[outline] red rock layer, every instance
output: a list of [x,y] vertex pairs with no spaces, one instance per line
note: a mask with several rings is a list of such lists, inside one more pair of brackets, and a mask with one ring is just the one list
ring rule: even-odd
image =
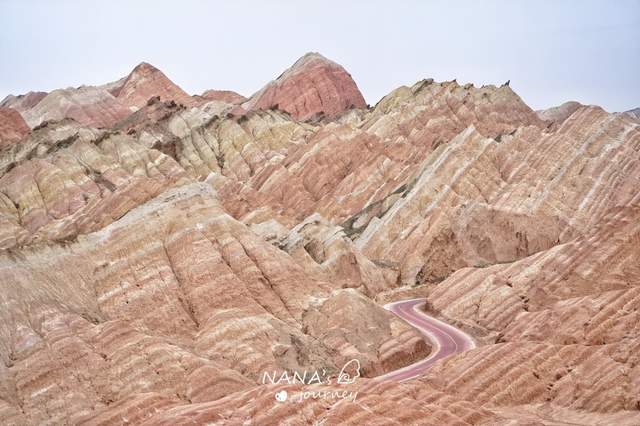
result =
[[190,105],[194,103],[194,99],[185,92],[170,80],[159,70],[155,67],[143,61],[141,64],[137,65],[120,86],[112,89],[111,93],[126,106],[133,110],[138,109],[144,106],[150,98],[159,96],[161,100],[173,100],[179,104]]
[[18,111],[11,108],[0,107],[0,149],[19,141],[29,134],[30,129]]
[[277,79],[268,84],[241,106],[247,110],[276,108],[287,112],[299,120],[323,117],[334,117],[352,108],[367,108],[366,103],[362,95],[351,77],[343,67],[331,61],[316,53],[308,53],[300,59]]

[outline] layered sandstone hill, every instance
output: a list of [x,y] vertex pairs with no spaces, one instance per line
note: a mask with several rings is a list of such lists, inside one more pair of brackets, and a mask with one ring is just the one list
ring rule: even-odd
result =
[[45,92],[29,92],[23,95],[13,96],[15,95],[9,95],[4,99],[0,102],[0,106],[3,107],[11,108],[21,113],[26,111],[33,107],[48,94]]
[[155,96],[159,96],[161,100],[173,100],[178,103],[186,105],[191,105],[194,101],[188,94],[170,80],[159,70],[146,62],[142,62],[134,68],[130,74],[119,84],[115,85],[108,90],[113,95],[131,110],[136,110],[142,107],[151,98]]
[[142,62],[127,76],[117,81],[100,86],[81,86],[77,88],[58,89],[49,93],[37,92],[19,96],[9,96],[3,100],[2,105],[12,107],[20,112],[31,128],[35,127],[46,121],[58,121],[68,117],[82,124],[95,127],[106,128],[112,127],[115,123],[144,106],[150,98],[157,96],[164,100],[171,100],[186,105],[192,105],[195,100],[167,78],[162,72],[148,63]]
[[[6,421],[32,424],[73,422],[108,413],[115,407],[153,392],[184,403],[210,400],[258,384],[264,371],[319,370],[334,374],[345,359],[359,358],[366,374],[375,374],[426,355],[429,349],[417,333],[355,290],[339,290],[343,283],[310,277],[289,255],[267,243],[222,210],[211,187],[204,182],[178,186],[131,210],[127,215],[96,232],[90,233],[63,245],[44,245],[18,251],[10,250],[0,260],[1,281],[12,285],[3,288],[2,303],[11,309],[2,310],[0,355],[3,361],[1,417]],[[364,322],[374,328],[375,334],[353,326]],[[340,335],[332,334],[334,323],[344,327]],[[332,304],[346,306],[343,313],[334,311]],[[381,354],[379,348],[386,345],[389,349]]]
[[[483,86],[426,80],[398,88],[368,110],[353,80],[341,66],[311,53],[247,101],[233,92],[209,91],[191,99],[152,66],[143,63],[126,78],[104,86],[53,92],[35,102],[36,94],[3,101],[40,125],[1,152],[0,168],[0,422],[4,424],[407,424],[640,424],[640,327],[640,191],[640,124],[628,114],[610,114],[600,108],[572,103],[535,113],[507,86]],[[428,311],[470,332],[477,341],[476,349],[441,360],[420,379],[404,383],[376,382],[370,378],[428,355],[430,347],[420,334],[379,306],[381,302],[426,296]],[[317,371],[333,378],[353,358],[360,360],[362,377],[345,389],[358,393],[356,401],[321,398],[283,403],[273,398],[277,391],[341,391],[332,385],[263,385],[263,373]]]
[[640,108],[636,108],[625,112],[624,114],[625,114],[632,118],[636,120],[640,120]]
[[325,117],[333,118],[348,109],[357,108],[366,108],[366,103],[355,82],[343,67],[317,53],[308,53],[301,58],[275,80],[269,83],[242,105],[245,110],[266,109],[279,109],[287,112],[297,119],[302,120]]
[[234,104],[241,103],[247,100],[245,97],[235,92],[226,90],[207,90],[200,95],[200,97],[206,100],[220,101]]
[[108,128],[131,112],[126,105],[113,96],[109,91],[102,87],[92,86],[82,86],[77,88],[57,89],[48,94],[34,106],[22,113],[27,123],[33,128],[47,121],[58,121],[68,117],[83,124],[103,128]]
[[554,126],[557,126],[561,124],[573,113],[580,108],[584,106],[580,103],[575,101],[566,102],[559,106],[537,111],[538,116],[543,120],[549,123]]
[[11,145],[23,139],[30,131],[30,129],[25,122],[19,112],[11,108],[0,107],[0,149]]

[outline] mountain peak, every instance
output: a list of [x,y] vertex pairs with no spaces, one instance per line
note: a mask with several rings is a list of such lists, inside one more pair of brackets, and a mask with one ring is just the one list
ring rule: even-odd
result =
[[307,52],[295,62],[292,67],[293,68],[313,62],[321,62],[329,64],[336,64],[321,54],[317,52]]
[[137,65],[123,81],[119,86],[113,89],[112,94],[124,102],[130,109],[135,110],[144,106],[151,97],[158,96],[163,100],[174,100],[179,103],[186,105],[190,105],[194,102],[190,96],[168,78],[164,73],[154,66],[147,62],[143,61]]
[[146,74],[149,73],[160,72],[159,69],[147,62],[144,61],[139,63],[139,64],[135,66],[129,75],[131,75],[137,73],[142,73]]
[[340,65],[317,52],[308,52],[297,60],[277,78],[280,79],[285,78],[293,74],[317,67],[322,68],[335,68],[344,70],[344,68]]
[[19,95],[9,95],[3,99],[0,103],[0,107],[9,107],[21,113],[33,107],[48,94],[45,92],[39,92],[29,91],[28,93]]
[[367,108],[366,103],[356,84],[349,73],[340,65],[315,52],[308,52],[295,62],[276,79],[270,82],[243,104],[243,108],[248,110],[276,108],[287,112],[297,119],[302,120],[321,117],[334,117],[351,108]]
[[536,113],[541,120],[557,125],[561,124],[571,115],[576,111],[581,108],[586,106],[576,101],[568,101],[560,105],[543,110],[536,111]]

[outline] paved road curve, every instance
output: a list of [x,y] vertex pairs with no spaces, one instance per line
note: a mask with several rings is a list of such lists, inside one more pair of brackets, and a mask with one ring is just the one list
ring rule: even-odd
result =
[[421,375],[437,361],[450,355],[466,351],[475,348],[475,344],[471,337],[462,331],[444,322],[427,315],[416,308],[424,304],[426,299],[413,299],[391,303],[383,306],[427,336],[433,346],[431,354],[425,359],[378,377],[377,379],[403,381],[412,379]]

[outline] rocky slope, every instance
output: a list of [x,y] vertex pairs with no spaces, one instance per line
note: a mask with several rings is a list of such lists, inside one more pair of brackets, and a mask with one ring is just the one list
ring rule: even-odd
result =
[[10,146],[24,138],[30,131],[30,129],[25,122],[19,112],[11,108],[0,107],[0,149]]
[[9,95],[4,99],[0,102],[0,106],[4,107],[11,108],[21,113],[21,114],[33,107],[48,94],[45,92],[28,92],[27,94],[15,96],[13,95]]
[[247,100],[245,97],[235,92],[226,90],[207,90],[200,95],[201,98],[208,101],[220,101],[233,104],[241,103]]
[[149,99],[155,96],[159,96],[161,100],[172,100],[179,104],[189,105],[195,102],[188,94],[170,80],[159,70],[146,62],[142,62],[134,68],[130,74],[121,83],[109,88],[110,93],[131,110],[137,110],[146,104]]
[[640,108],[636,108],[625,112],[624,114],[625,114],[632,118],[636,120],[640,120]]
[[266,109],[279,109],[288,113],[297,120],[304,120],[325,117],[332,118],[349,109],[367,107],[363,97],[352,78],[343,67],[317,53],[308,53],[301,58],[275,80],[269,83],[242,105],[245,110]]
[[146,104],[149,99],[157,96],[164,100],[171,100],[186,105],[194,104],[195,100],[167,78],[162,72],[148,63],[143,62],[132,70],[129,75],[117,81],[100,86],[81,86],[77,88],[58,89],[49,93],[39,92],[31,92],[25,95],[17,96],[9,96],[3,100],[2,105],[12,107],[20,112],[31,128],[35,127],[46,121],[58,121],[66,118],[70,118],[84,125],[101,128],[109,128],[119,121]]
[[[640,124],[632,117],[572,103],[536,114],[507,86],[483,86],[426,80],[398,88],[368,110],[353,80],[341,66],[311,53],[247,101],[233,92],[211,91],[191,98],[153,67],[143,63],[128,76],[108,85],[5,98],[5,103],[39,126],[21,128],[20,142],[5,146],[0,158],[0,423],[21,424],[334,424],[639,424],[640,276]],[[413,329],[380,307],[383,302],[425,296],[429,312],[462,328],[476,338],[477,349],[439,361],[423,378],[403,383],[373,381],[373,377],[429,355],[430,345]],[[263,372],[321,371],[333,379],[350,359],[359,360],[361,377],[351,384],[263,385]],[[355,401],[324,397],[284,403],[273,397],[284,390],[290,393],[346,390],[359,393]],[[13,127],[16,122],[0,116],[1,129]]]
[[543,110],[536,111],[540,119],[549,123],[553,126],[558,126],[568,118],[573,113],[580,108],[585,106],[575,101],[566,102],[559,106],[550,108]]

